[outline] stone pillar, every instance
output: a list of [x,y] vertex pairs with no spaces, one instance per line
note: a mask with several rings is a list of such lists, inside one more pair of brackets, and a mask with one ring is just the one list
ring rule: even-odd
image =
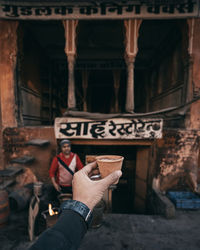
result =
[[125,61],[126,61],[127,69],[127,81],[126,92],[126,96],[125,111],[128,112],[134,112],[135,105],[134,100],[134,67],[135,57],[127,57]]
[[4,169],[3,143],[3,136],[2,136],[4,128],[9,127],[17,127],[16,110],[15,87],[16,81],[15,77],[16,75],[17,48],[17,35],[18,21],[10,21],[0,20],[0,78],[0,133],[0,169]]
[[76,103],[75,90],[75,86],[74,71],[75,59],[75,55],[68,55],[67,60],[68,58],[68,109],[75,109],[76,107]]
[[130,112],[130,113],[134,112],[134,66],[135,58],[137,54],[138,48],[137,44],[138,40],[138,32],[142,21],[138,19],[130,19],[124,21],[125,29],[125,35],[126,33],[125,40],[125,60],[127,67],[127,82],[126,97],[126,101],[125,108],[126,112]]
[[114,93],[115,101],[114,108],[114,112],[117,112],[115,113],[119,112],[119,100],[118,102],[119,98],[118,98],[120,83],[120,79],[121,71],[119,70],[113,70],[114,87]]
[[75,87],[74,68],[76,57],[76,45],[75,41],[76,37],[76,28],[78,24],[78,21],[76,20],[64,20],[63,23],[65,30],[65,41],[66,39],[65,48],[65,52],[67,56],[68,64],[68,109],[75,109],[76,107]]
[[82,73],[82,80],[83,96],[83,111],[87,112],[88,108],[87,107],[87,94],[88,84],[88,80],[89,72],[87,70],[83,70]]

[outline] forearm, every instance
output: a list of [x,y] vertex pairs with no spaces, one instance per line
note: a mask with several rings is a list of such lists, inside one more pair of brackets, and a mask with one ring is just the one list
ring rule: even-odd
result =
[[55,186],[56,185],[57,185],[55,178],[56,177],[51,177],[52,184]]
[[61,189],[60,187],[57,183],[55,179],[55,177],[51,177],[51,180],[54,187],[59,193]]
[[85,234],[87,230],[87,227],[85,222],[83,218],[77,213],[71,210],[66,210],[64,211],[63,211],[59,218],[57,222],[52,228],[45,231],[40,237],[37,241],[30,249],[31,250],[43,250],[41,249],[56,250],[76,249],[79,247],[81,240]]
[[91,217],[91,211],[94,207],[100,200],[108,187],[112,184],[119,180],[122,173],[121,171],[116,171],[112,173],[108,176],[101,180],[97,181],[91,181],[89,176],[96,167],[98,165],[94,162],[89,164],[75,174],[73,180],[73,201],[68,201],[68,204],[64,203],[61,206],[62,212],[59,218],[57,223],[51,228],[45,231],[37,241],[29,250],[41,250],[45,249],[52,250],[74,250],[78,248],[80,244],[81,240],[87,231],[87,227],[86,223],[89,225]]

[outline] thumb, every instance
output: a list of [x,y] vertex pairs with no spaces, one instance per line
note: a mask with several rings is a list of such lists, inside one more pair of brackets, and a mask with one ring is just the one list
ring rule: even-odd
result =
[[118,181],[119,178],[121,177],[122,173],[120,170],[116,170],[118,171],[115,171],[110,174],[103,179],[98,182],[100,183],[104,186],[105,190],[111,185]]

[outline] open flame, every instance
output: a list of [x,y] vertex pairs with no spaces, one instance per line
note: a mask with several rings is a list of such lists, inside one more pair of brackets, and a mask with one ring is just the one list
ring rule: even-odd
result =
[[52,208],[52,204],[48,204],[48,209],[50,216],[52,216],[58,214],[58,212],[56,210],[55,213],[53,209]]

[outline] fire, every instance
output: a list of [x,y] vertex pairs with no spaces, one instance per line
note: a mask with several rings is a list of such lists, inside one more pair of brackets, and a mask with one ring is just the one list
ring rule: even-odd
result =
[[58,212],[56,210],[55,213],[53,209],[52,208],[52,204],[48,204],[48,209],[50,216],[52,216],[58,214]]

